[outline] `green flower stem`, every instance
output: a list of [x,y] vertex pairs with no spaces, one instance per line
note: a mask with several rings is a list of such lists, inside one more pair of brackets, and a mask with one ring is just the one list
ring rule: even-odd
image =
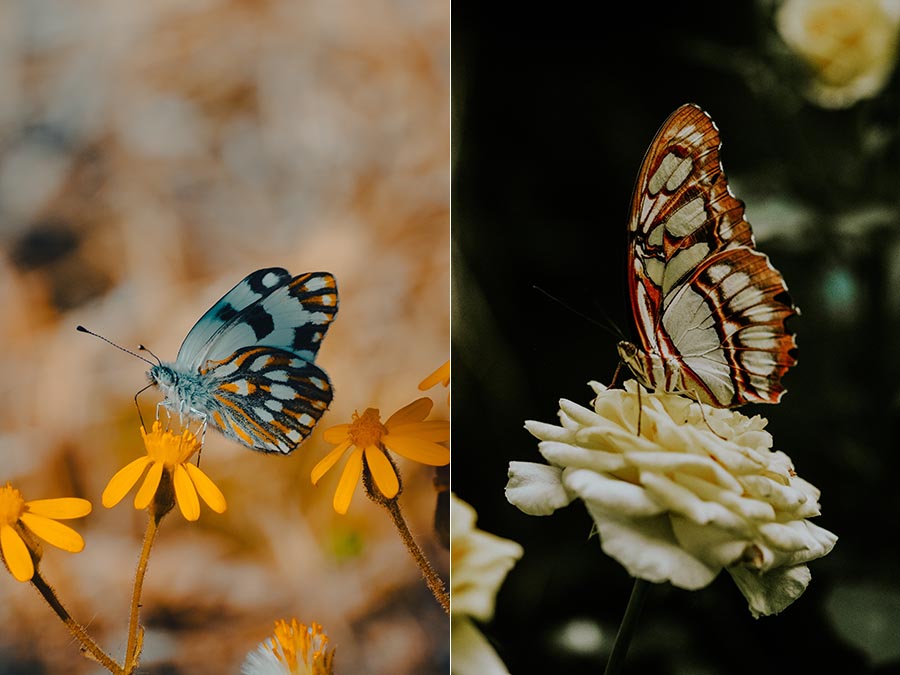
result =
[[86,657],[94,660],[114,675],[125,675],[125,671],[109,656],[99,646],[88,634],[83,626],[74,620],[58,598],[55,592],[42,577],[38,569],[35,569],[31,582],[50,606],[56,615],[62,620],[73,636],[81,645],[82,652]]
[[617,634],[613,648],[603,675],[617,675],[621,673],[631,640],[635,632],[642,608],[646,599],[647,593],[650,587],[650,583],[644,580],[636,578],[628,604]]

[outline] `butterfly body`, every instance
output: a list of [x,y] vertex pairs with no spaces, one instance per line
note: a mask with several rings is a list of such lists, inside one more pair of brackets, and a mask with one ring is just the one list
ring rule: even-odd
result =
[[684,393],[716,407],[735,407],[748,402],[777,403],[785,391],[779,380],[794,363],[795,337],[786,330],[785,321],[797,313],[782,277],[764,254],[756,250],[750,225],[744,217],[744,204],[731,194],[719,157],[721,144],[718,130],[709,115],[691,103],[678,108],[659,129],[644,159],[634,191],[628,231],[629,293],[640,343],[619,343],[619,356],[644,386],[657,390]]
[[330,403],[333,393],[328,375],[313,362],[319,346],[337,311],[337,287],[333,276],[323,272],[309,273],[293,277],[284,269],[268,268],[250,274],[230,291],[199,320],[188,334],[174,362],[162,362],[148,370],[149,380],[160,389],[170,407],[178,411],[198,413],[226,436],[256,450],[290,454],[310,432]]

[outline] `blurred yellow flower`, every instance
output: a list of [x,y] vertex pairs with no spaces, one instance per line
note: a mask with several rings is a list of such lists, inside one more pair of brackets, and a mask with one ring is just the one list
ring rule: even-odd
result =
[[[145,478],[134,499],[134,507],[139,510],[147,508],[156,496],[161,484],[174,486],[175,499],[184,517],[190,521],[198,520],[200,512],[199,495],[214,512],[221,513],[226,510],[226,502],[223,494],[210,478],[189,460],[201,447],[201,443],[192,432],[185,428],[179,436],[168,430],[163,431],[161,423],[156,420],[148,434],[142,426],[141,431],[147,452],[146,456],[133,461],[117,472],[110,480],[102,495],[102,504],[108,508],[115,506],[131,489],[149,467]],[[164,474],[168,478],[163,481]]]
[[248,654],[241,668],[242,675],[333,675],[334,648],[328,648],[328,638],[319,624],[314,623],[309,627],[293,618],[290,623],[280,620],[275,622],[274,637],[264,640],[255,651]]
[[0,487],[0,548],[4,562],[15,578],[20,581],[29,581],[34,575],[33,555],[39,558],[40,554],[39,544],[29,533],[34,535],[54,546],[70,552],[80,552],[84,547],[84,540],[76,531],[55,521],[83,517],[91,512],[92,507],[89,501],[78,498],[62,498],[25,501],[20,491],[7,482],[6,487]]
[[449,386],[450,380],[450,361],[448,360],[441,366],[422,381],[418,386],[420,390],[424,391],[440,383],[445,387]]
[[[419,390],[424,391],[440,383],[447,389],[450,383],[450,361],[448,360],[441,366],[422,381],[418,386]],[[448,391],[448,405],[450,402],[450,395]]]
[[332,468],[349,448],[353,448],[343,470],[333,501],[334,510],[341,514],[346,513],[365,464],[370,472],[378,489],[386,498],[391,499],[398,494],[400,486],[396,471],[384,450],[389,450],[420,463],[433,466],[443,466],[450,462],[450,449],[438,444],[450,439],[450,423],[445,420],[424,421],[433,405],[430,398],[420,398],[396,412],[382,425],[379,409],[367,408],[361,415],[354,411],[351,423],[334,426],[324,431],[324,440],[337,446],[312,469],[311,478],[314,485]]
[[786,0],[779,7],[775,17],[776,28],[786,44],[804,60],[811,70],[812,79],[807,93],[810,99],[822,106],[832,108],[848,107],[860,99],[874,96],[883,88],[896,64],[900,18],[900,5],[894,0]]

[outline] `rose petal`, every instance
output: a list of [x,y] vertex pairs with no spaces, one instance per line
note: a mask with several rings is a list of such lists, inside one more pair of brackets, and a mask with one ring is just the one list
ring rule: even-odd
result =
[[508,481],[505,491],[507,500],[522,511],[530,515],[549,515],[557,509],[568,505],[573,498],[567,492],[561,481],[561,470],[555,467],[535,463],[510,461],[508,473]]
[[602,550],[623,565],[632,576],[656,583],[667,581],[680,588],[694,590],[708,586],[719,572],[719,568],[712,568],[683,549],[674,538],[668,517],[664,515],[651,518],[623,519],[592,507],[589,503],[588,508],[600,534]]
[[565,469],[562,480],[569,493],[576,495],[595,508],[617,513],[630,517],[649,517],[664,513],[665,507],[650,497],[642,486],[584,469]]
[[740,590],[748,601],[750,611],[754,618],[776,614],[783,610],[803,594],[811,578],[811,573],[804,564],[791,567],[782,567],[762,574],[743,567],[727,568],[729,572]]

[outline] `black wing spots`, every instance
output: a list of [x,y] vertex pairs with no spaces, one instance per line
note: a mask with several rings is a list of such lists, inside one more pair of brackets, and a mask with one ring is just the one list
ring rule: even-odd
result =
[[296,351],[306,350],[315,354],[318,350],[321,341],[323,337],[323,331],[322,326],[318,324],[309,323],[294,328],[294,338],[291,346]]
[[262,296],[267,295],[277,288],[286,284],[291,280],[291,274],[282,268],[264,268],[256,271],[248,276],[245,280],[251,290],[256,293]]
[[246,309],[240,314],[240,320],[250,326],[254,333],[257,342],[261,341],[273,332],[275,328],[274,320],[271,314],[264,308],[262,304],[257,302]]
[[226,302],[215,311],[215,318],[223,323],[226,323],[232,320],[238,313],[236,309],[231,304]]

